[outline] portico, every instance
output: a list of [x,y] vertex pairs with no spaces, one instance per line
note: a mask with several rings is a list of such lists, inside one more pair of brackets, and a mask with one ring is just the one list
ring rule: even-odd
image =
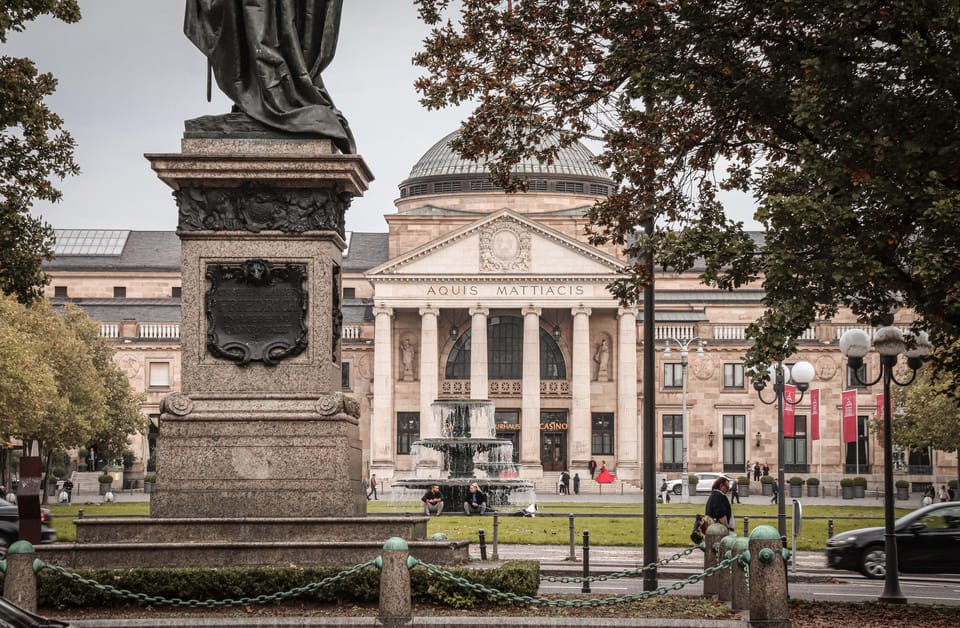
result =
[[376,325],[374,357],[370,471],[382,478],[404,477],[415,471],[410,452],[395,446],[397,431],[415,417],[419,425],[417,438],[438,435],[429,406],[436,399],[463,398],[492,400],[497,408],[498,436],[513,440],[524,477],[537,478],[546,472],[585,467],[591,457],[602,458],[626,480],[639,476],[637,381],[636,309],[620,308],[606,288],[623,266],[619,260],[515,212],[503,209],[410,251],[365,273],[374,290]]

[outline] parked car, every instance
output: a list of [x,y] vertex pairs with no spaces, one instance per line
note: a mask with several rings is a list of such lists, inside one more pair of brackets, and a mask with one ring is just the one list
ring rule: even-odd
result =
[[[920,508],[902,517],[895,522],[895,529],[900,573],[960,573],[960,501],[935,504]],[[848,531],[834,536],[827,540],[827,563],[830,568],[858,571],[869,578],[884,578],[886,570],[884,532],[884,527],[872,527]]]
[[[712,486],[715,480],[720,477],[726,477],[732,484],[733,478],[722,473],[706,472],[697,472],[692,474],[697,476],[698,482],[696,489],[696,493],[708,493],[712,490]],[[670,480],[666,481],[668,490],[677,495],[682,495],[682,482],[686,481],[684,477],[680,479]]]
[[[19,539],[19,515],[18,506],[4,499],[0,499],[0,558],[6,557],[7,547]],[[41,508],[41,544],[54,543],[57,539],[55,530],[50,525],[50,511],[45,508]]]

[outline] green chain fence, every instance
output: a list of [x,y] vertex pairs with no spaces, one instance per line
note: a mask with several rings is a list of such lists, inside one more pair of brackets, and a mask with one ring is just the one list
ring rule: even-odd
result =
[[[638,594],[599,598],[559,599],[515,595],[469,581],[439,567],[412,557],[407,561],[410,568],[421,566],[430,574],[461,587],[512,603],[559,607],[592,607],[607,606],[649,598],[680,590],[688,585],[697,583],[737,562],[742,562],[749,582],[749,569],[746,554],[737,554],[700,573],[666,586]],[[61,576],[97,590],[115,596],[146,604],[195,608],[211,608],[273,603],[296,597],[303,594],[318,591],[369,567],[381,567],[383,560],[379,557],[359,564],[320,581],[278,593],[247,598],[216,600],[204,600],[172,598],[136,593],[97,582],[61,567],[36,560],[38,569],[48,569]],[[566,583],[600,581],[640,575],[644,572],[669,563],[702,548],[698,545],[641,568],[626,570],[612,574],[585,578],[564,578],[542,577],[541,581]]]
[[318,591],[369,567],[379,567],[377,558],[358,564],[335,575],[316,582],[282,592],[248,598],[217,600],[185,600],[177,598],[168,599],[160,596],[151,596],[141,593],[137,593],[103,584],[83,577],[64,568],[39,561],[41,568],[46,568],[64,577],[102,592],[142,603],[169,606],[197,608],[209,608],[239,606],[250,604],[264,604],[293,598],[303,594]]
[[693,546],[681,552],[676,553],[669,557],[647,565],[643,567],[628,569],[613,573],[586,577],[572,577],[540,576],[541,582],[574,583],[592,582],[618,579],[639,576],[645,572],[650,571],[656,568],[667,566],[672,562],[687,556],[696,551],[704,549],[702,545]]
[[697,582],[726,568],[741,558],[739,554],[723,561],[699,574],[695,574],[684,580],[678,581],[669,586],[661,586],[654,590],[636,594],[628,594],[621,596],[598,598],[556,599],[517,595],[500,591],[459,577],[434,565],[412,558],[410,563],[414,566],[422,566],[432,575],[467,589],[515,604],[534,605],[558,607],[593,607],[608,606],[650,598],[681,589],[686,586]]

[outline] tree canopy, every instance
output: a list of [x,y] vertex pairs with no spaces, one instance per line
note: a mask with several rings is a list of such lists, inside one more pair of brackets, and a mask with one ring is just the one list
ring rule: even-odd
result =
[[[952,383],[946,378],[939,376],[928,369],[920,369],[915,380],[910,386],[896,388],[894,394],[897,408],[892,417],[893,432],[897,444],[911,448],[930,448],[940,451],[956,451],[960,457],[960,401],[954,396],[947,394],[952,387]],[[960,477],[960,458],[958,458],[958,477]]]
[[[512,190],[524,187],[509,171],[524,156],[549,161],[557,151],[536,141],[547,133],[558,134],[561,146],[591,135],[604,143],[598,159],[618,185],[614,193],[590,210],[592,242],[618,244],[635,263],[611,291],[624,302],[637,302],[647,281],[644,255],[652,250],[657,264],[682,271],[703,263],[703,281],[729,290],[760,279],[765,290],[765,313],[747,332],[756,342],[746,358],[749,368],[762,374],[769,363],[794,351],[795,341],[815,320],[829,318],[847,306],[864,322],[879,323],[895,305],[913,308],[934,343],[951,349],[938,352],[938,363],[960,384],[960,349],[951,341],[960,335],[960,60],[960,4],[947,0],[895,3],[882,0],[824,0],[816,3],[763,0],[614,1],[610,0],[460,0],[417,0],[422,20],[434,27],[414,61],[428,72],[417,83],[424,105],[435,108],[471,102],[476,105],[454,146],[466,157],[489,163],[494,180]],[[757,240],[725,215],[719,194],[726,189],[753,193],[766,238]],[[656,227],[649,237],[637,229],[650,219]]]
[[0,433],[4,440],[18,439],[27,444],[36,443],[42,456],[49,461],[52,453],[95,442],[107,458],[118,458],[127,447],[129,434],[145,429],[147,419],[138,409],[141,398],[132,391],[129,381],[113,360],[113,350],[98,334],[97,325],[75,306],[67,306],[62,315],[55,312],[45,300],[24,306],[10,296],[0,298]]
[[[39,73],[31,59],[0,55],[0,290],[4,294],[14,294],[23,304],[39,298],[47,281],[40,264],[52,256],[54,240],[51,226],[29,214],[35,200],[58,201],[62,194],[53,186],[52,179],[79,173],[79,169],[73,158],[74,140],[63,127],[63,121],[45,105],[44,99],[56,90],[57,81],[50,73]],[[5,43],[9,32],[24,30],[26,24],[44,13],[72,24],[81,18],[77,0],[10,0],[0,4],[0,43]]]

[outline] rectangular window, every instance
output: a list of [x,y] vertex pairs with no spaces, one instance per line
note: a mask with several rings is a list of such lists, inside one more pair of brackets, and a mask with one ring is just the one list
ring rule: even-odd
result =
[[868,417],[862,415],[857,417],[858,429],[858,443],[845,443],[845,473],[859,475],[871,473],[869,461],[869,440]]
[[745,466],[745,415],[723,415],[722,419],[723,425],[723,459],[725,472],[742,472]]
[[350,362],[341,362],[341,390],[351,390],[350,379]]
[[592,414],[592,446],[591,450],[593,455],[614,455],[614,413],[596,412]]
[[788,472],[804,473],[808,471],[807,448],[807,416],[795,415],[795,437],[784,437],[784,469]]
[[343,299],[352,299],[356,298],[356,289],[352,287],[344,287],[343,290]]
[[54,297],[66,298],[68,295],[68,291],[67,286],[54,286]]
[[418,440],[420,436],[420,412],[397,412],[397,454],[408,455],[411,453],[411,449],[412,443]]
[[675,471],[682,470],[683,466],[683,417],[679,414],[665,414],[662,418],[663,458],[662,471]]
[[176,298],[181,298],[182,294],[182,288],[179,286],[175,286],[171,288],[171,297]]
[[679,363],[666,363],[664,366],[663,388],[681,388],[683,384],[683,366]]
[[113,298],[126,298],[126,287],[120,286],[115,286],[113,289]]
[[148,364],[149,378],[149,388],[170,388],[170,364],[167,362],[151,362]]
[[848,388],[864,388],[866,387],[864,383],[868,381],[867,365],[863,364],[859,369],[855,369],[847,365],[847,384]]
[[724,388],[733,388],[742,389],[744,385],[744,368],[742,363],[724,363],[724,377],[723,384]]

